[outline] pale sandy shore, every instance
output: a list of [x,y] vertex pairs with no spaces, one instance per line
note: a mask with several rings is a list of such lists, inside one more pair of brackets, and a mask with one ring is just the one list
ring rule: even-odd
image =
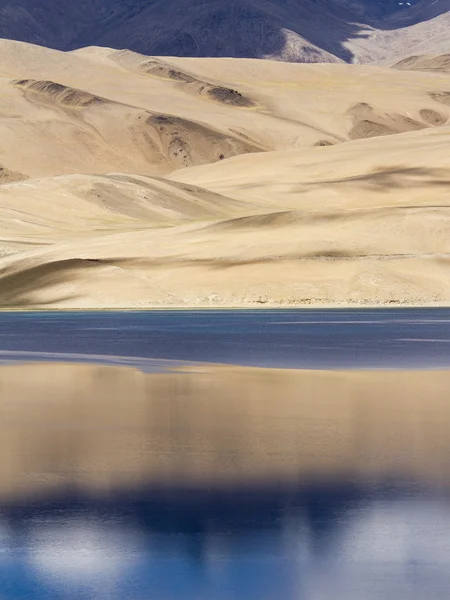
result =
[[447,306],[450,302],[450,85],[447,73],[432,70],[434,58],[416,71],[370,66],[335,64],[304,65],[240,59],[188,59],[144,57],[130,52],[96,48],[66,53],[0,39],[0,307],[5,308],[126,308],[397,306]]
[[87,307],[83,308],[71,307],[36,306],[28,307],[0,307],[0,313],[31,312],[81,312],[113,312],[117,311],[124,312],[153,311],[184,311],[188,312],[197,311],[231,311],[300,310],[355,310],[412,309],[443,308],[450,308],[450,301],[446,303],[434,302],[435,303],[414,304],[391,302],[375,304],[359,302],[355,303],[318,303],[306,304],[267,304],[258,302],[254,303],[235,305],[208,304],[200,305],[150,305],[146,304],[141,307],[123,307],[119,306],[107,307]]

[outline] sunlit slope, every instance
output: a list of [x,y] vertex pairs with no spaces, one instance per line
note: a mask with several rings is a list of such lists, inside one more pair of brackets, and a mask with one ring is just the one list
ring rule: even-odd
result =
[[168,177],[172,180],[194,183],[215,191],[238,198],[244,197],[248,200],[258,198],[259,202],[266,202],[268,206],[299,206],[310,209],[337,208],[365,208],[394,206],[401,202],[408,205],[446,204],[445,200],[449,201],[447,185],[450,178],[450,160],[448,152],[450,141],[450,125],[392,136],[359,140],[329,147],[272,152],[258,155],[237,157],[219,164],[181,170]]
[[51,248],[53,244],[119,232],[126,232],[178,225],[202,220],[206,222],[259,211],[257,205],[233,200],[197,186],[174,182],[161,178],[120,174],[104,175],[63,175],[0,186],[0,229],[2,233],[0,244],[0,256],[34,247]]
[[341,303],[429,303],[450,301],[449,256],[449,192],[450,86],[447,74],[341,64],[306,65],[243,59],[189,59],[148,57],[128,51],[94,48],[65,53],[16,42],[0,40],[0,305],[5,306],[106,307],[295,305]]
[[[147,218],[119,231],[116,223],[103,231],[93,231],[80,240],[70,235],[49,245],[5,256],[1,261],[0,300],[3,305],[64,306],[249,306],[262,305],[428,303],[450,301],[450,167],[448,153],[450,126],[423,131],[357,141],[330,147],[241,156],[217,164],[180,171],[172,176],[174,182],[212,192],[211,203],[219,202],[227,214],[206,214],[199,207],[192,212],[190,221],[172,222],[167,227],[145,225]],[[18,183],[5,187],[16,195],[30,183]]]
[[217,162],[237,155],[290,148],[341,143],[353,139],[417,130],[445,124],[450,116],[449,102],[440,100],[450,93],[448,77],[438,74],[402,72],[386,68],[342,65],[305,65],[243,59],[184,59],[147,57],[125,51],[93,48],[67,53],[0,39],[0,182],[64,174],[122,172],[161,176],[181,168]]

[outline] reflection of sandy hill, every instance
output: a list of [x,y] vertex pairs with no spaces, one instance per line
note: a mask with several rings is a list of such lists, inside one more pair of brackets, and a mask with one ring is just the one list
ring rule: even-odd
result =
[[203,482],[212,486],[224,483],[291,483],[318,478],[384,479],[397,476],[447,484],[450,462],[448,388],[450,381],[448,372],[353,373],[285,371],[244,368],[201,366],[174,374],[147,375],[131,369],[96,366],[44,364],[0,368],[1,405],[0,436],[0,495],[5,496],[67,484],[93,489],[108,489],[151,482],[178,485]]

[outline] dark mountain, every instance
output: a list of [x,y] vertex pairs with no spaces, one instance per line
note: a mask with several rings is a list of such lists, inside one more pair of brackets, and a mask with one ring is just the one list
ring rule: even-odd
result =
[[422,0],[331,0],[336,4],[338,4],[352,11],[365,18],[382,19],[398,12],[407,13],[411,7],[420,2]]
[[[25,41],[64,50],[71,50],[91,45],[125,48],[151,55],[258,57],[300,62],[337,61],[365,61],[382,58],[388,54],[390,36],[385,33],[394,31],[397,51],[402,53],[402,38],[409,40],[405,48],[411,47],[409,29],[426,21],[434,21],[420,30],[425,39],[432,39],[435,29],[440,35],[442,28],[434,22],[447,14],[450,7],[450,0],[410,0],[406,2],[393,0],[57,0],[0,0],[0,37]],[[380,41],[376,40],[380,31]]]

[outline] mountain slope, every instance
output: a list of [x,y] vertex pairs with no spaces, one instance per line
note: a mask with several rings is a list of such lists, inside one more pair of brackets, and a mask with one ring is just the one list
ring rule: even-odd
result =
[[333,34],[333,40],[324,46],[339,46],[337,37],[346,36],[350,27],[345,21],[343,9],[325,0],[288,0],[288,2],[251,0],[237,1],[211,0],[178,0],[149,2],[142,0],[96,0],[90,4],[77,0],[59,2],[57,6],[47,0],[1,0],[0,5],[0,37],[21,40],[65,50],[90,45],[99,45],[131,49],[147,54],[191,56],[238,56],[249,57],[272,56],[295,60],[318,61],[338,60],[323,46],[318,47],[313,40],[323,38],[320,32],[325,20]]
[[[449,203],[450,175],[447,153],[449,126],[392,136],[360,140],[332,147],[239,156],[221,163],[180,171],[172,176],[172,182],[186,186],[173,190],[187,199],[174,200],[180,208],[189,200],[193,209],[189,220],[183,211],[179,222],[156,227],[154,210],[161,212],[165,199],[152,183],[153,196],[144,212],[111,220],[100,207],[108,189],[101,187],[87,199],[91,205],[87,218],[96,216],[98,229],[77,233],[56,222],[63,198],[54,193],[47,201],[56,205],[46,210],[48,222],[52,221],[51,243],[39,244],[38,231],[26,238],[15,217],[16,242],[29,242],[28,249],[9,253],[0,260],[0,304],[4,306],[129,307],[164,306],[244,306],[261,305],[430,303],[450,300],[450,207]],[[28,200],[31,188],[36,190],[34,203],[47,196],[51,181],[36,185],[31,182],[0,186],[1,204],[20,206],[25,222],[29,224],[34,204]],[[120,178],[117,182],[116,199],[122,192],[122,212],[130,201],[143,212],[143,201],[133,202],[133,195],[145,181],[134,181],[131,186]],[[87,202],[72,195],[74,208]],[[194,202],[201,190],[207,204]],[[210,210],[220,201],[222,214]],[[109,200],[107,211],[117,211]]]
[[407,57],[412,54],[432,54],[450,52],[450,37],[448,33],[450,26],[450,0],[437,0],[433,2],[420,2],[409,11],[405,11],[392,15],[382,23],[370,28],[362,28],[357,39],[353,39],[347,44],[354,54],[356,62],[369,62],[373,60],[388,60],[392,61]]
[[0,181],[29,177],[37,178],[63,174],[119,172],[163,176],[177,169],[220,161],[241,154],[307,146],[338,144],[353,139],[417,130],[446,123],[450,115],[449,106],[436,100],[449,92],[448,78],[398,71],[386,68],[339,64],[295,64],[246,59],[223,59],[155,58],[126,51],[92,48],[66,53],[12,41],[0,41]]
[[82,0],[62,0],[56,4],[47,0],[0,0],[0,37],[20,40],[64,50],[69,50],[91,45],[126,48],[148,55],[270,58],[295,62],[365,62],[405,54],[426,39],[428,45],[423,51],[433,51],[434,37],[438,46],[434,51],[450,51],[448,31],[450,0],[414,0],[401,8],[397,1],[361,0],[151,0],[97,0],[87,3]]
[[0,41],[0,306],[71,307],[226,306],[385,303],[429,303],[450,301],[450,177],[448,151],[450,128],[450,86],[447,74],[348,64],[298,64],[252,59],[155,57],[104,48],[89,48],[67,53],[13,41]]

